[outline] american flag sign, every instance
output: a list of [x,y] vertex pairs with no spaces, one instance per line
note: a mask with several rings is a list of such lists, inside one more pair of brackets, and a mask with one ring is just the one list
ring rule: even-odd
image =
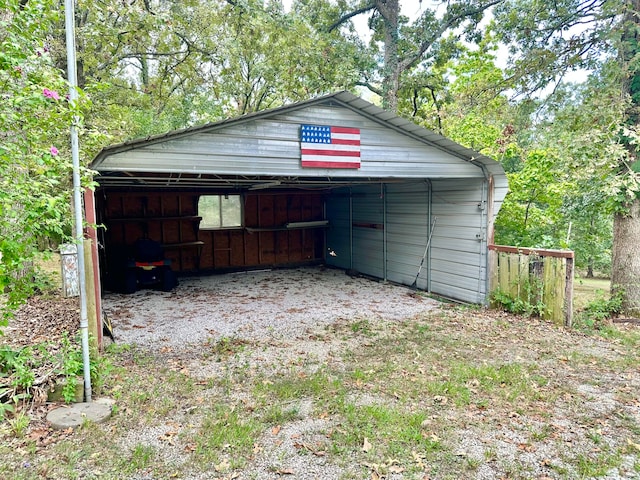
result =
[[360,128],[317,125],[301,125],[300,130],[301,167],[320,168],[337,168],[356,169],[360,168]]

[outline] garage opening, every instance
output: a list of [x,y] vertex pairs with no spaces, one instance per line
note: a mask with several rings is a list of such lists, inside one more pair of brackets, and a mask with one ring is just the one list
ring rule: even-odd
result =
[[345,91],[299,103],[109,147],[98,154],[90,167],[98,172],[95,196],[96,222],[106,227],[99,231],[100,276],[105,288],[118,291],[122,284],[123,265],[129,265],[132,246],[142,239],[159,243],[172,270],[183,276],[257,269],[325,264],[473,303],[485,303],[488,293],[488,247],[494,220],[507,190],[506,176],[498,163],[367,102]]

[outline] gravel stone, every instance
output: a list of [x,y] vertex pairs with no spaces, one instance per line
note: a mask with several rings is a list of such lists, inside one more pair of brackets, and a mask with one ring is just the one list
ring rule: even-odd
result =
[[[401,320],[436,309],[439,302],[417,294],[407,287],[347,275],[341,270],[319,267],[306,267],[294,269],[244,272],[240,273],[184,278],[180,280],[180,285],[172,292],[141,290],[131,295],[111,294],[105,297],[103,306],[114,327],[116,340],[121,343],[131,343],[151,349],[196,347],[201,344],[227,338],[237,338],[263,342],[267,339],[283,341],[299,339],[340,319]],[[326,352],[311,352],[323,357]]]

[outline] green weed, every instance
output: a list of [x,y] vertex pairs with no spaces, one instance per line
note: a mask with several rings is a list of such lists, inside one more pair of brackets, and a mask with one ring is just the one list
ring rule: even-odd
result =
[[235,462],[240,465],[251,453],[254,445],[263,430],[264,425],[251,415],[236,408],[231,408],[227,405],[219,404],[208,414],[202,422],[195,439],[196,448],[194,454],[197,459],[203,463],[220,462],[224,452],[228,450],[233,452]]
[[575,467],[581,478],[596,478],[601,477],[608,473],[610,470],[620,465],[622,460],[621,456],[619,452],[612,452],[605,450],[596,455],[580,454],[573,460]]

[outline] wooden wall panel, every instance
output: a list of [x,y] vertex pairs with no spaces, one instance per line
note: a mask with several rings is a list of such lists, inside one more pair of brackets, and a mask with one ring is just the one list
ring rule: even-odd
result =
[[302,253],[302,230],[293,230],[288,232],[289,236],[288,252],[289,258],[289,262],[300,262],[304,260]]
[[259,235],[259,257],[261,265],[275,265],[275,240],[273,231],[268,231],[266,232],[260,232]]
[[245,266],[255,266],[261,264],[260,259],[260,233],[249,233],[244,235],[244,241],[245,243],[244,248]]
[[278,231],[274,232],[274,239],[275,261],[276,264],[285,264],[290,262],[289,258],[288,245],[289,236],[290,232],[285,230],[286,231]]
[[214,232],[213,237],[214,261],[213,268],[228,268],[230,265],[230,256],[231,246],[229,240],[230,240],[228,232],[229,231],[223,230]]
[[273,227],[277,225],[275,221],[274,214],[274,196],[265,196],[267,195],[258,197],[259,221],[258,227],[265,228]]
[[[96,196],[100,219],[108,228],[103,232],[107,262],[111,252],[120,252],[111,256],[113,261],[122,262],[127,252],[139,238],[147,237],[166,245],[164,256],[172,261],[172,268],[177,271],[192,271],[282,265],[323,259],[323,229],[286,229],[287,223],[323,220],[323,197],[321,193],[298,192],[279,192],[275,194],[260,192],[244,194],[243,210],[245,229],[213,230],[200,230],[196,219],[199,194],[191,192],[124,192],[106,191]],[[187,245],[196,242],[202,245]]]
[[250,227],[258,227],[259,225],[258,195],[246,195],[244,201],[244,212],[245,226]]
[[200,258],[202,269],[205,266],[209,266],[209,268],[213,268],[214,263],[213,246],[213,232],[205,230],[200,232],[199,237],[204,243],[201,252],[201,258]]
[[229,245],[231,246],[230,255],[230,265],[233,267],[241,267],[245,266],[244,245],[244,239],[246,235],[243,231],[239,230],[230,230],[229,233]]

